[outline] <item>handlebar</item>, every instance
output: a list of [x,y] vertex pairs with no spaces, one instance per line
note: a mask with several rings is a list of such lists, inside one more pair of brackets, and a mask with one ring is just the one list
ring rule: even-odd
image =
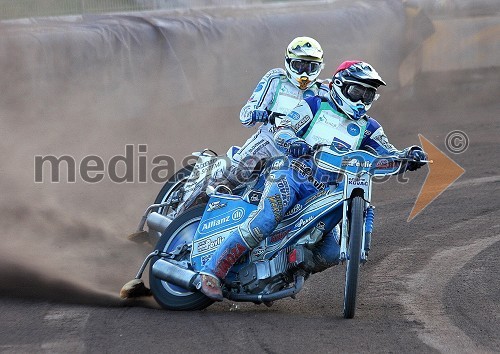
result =
[[[326,144],[321,144],[313,147],[314,152],[313,157],[315,164],[320,168],[328,171],[353,175],[357,175],[366,173],[375,176],[380,176],[391,175],[399,173],[405,162],[413,161],[418,162],[416,160],[396,155],[384,156],[380,156],[374,151],[373,153],[363,150],[352,150],[345,152],[340,152],[336,151]],[[421,162],[432,163],[432,160],[421,160]]]

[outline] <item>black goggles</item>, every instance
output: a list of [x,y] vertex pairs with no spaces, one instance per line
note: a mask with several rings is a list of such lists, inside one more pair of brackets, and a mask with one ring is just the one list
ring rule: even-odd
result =
[[376,93],[376,89],[372,88],[365,87],[361,85],[357,84],[348,85],[346,90],[346,94],[352,101],[356,102],[361,100],[365,104],[371,104],[378,96]]
[[304,72],[308,75],[315,73],[319,71],[321,67],[321,63],[312,61],[306,61],[298,59],[290,59],[289,62],[290,67],[295,73],[300,74],[304,73]]

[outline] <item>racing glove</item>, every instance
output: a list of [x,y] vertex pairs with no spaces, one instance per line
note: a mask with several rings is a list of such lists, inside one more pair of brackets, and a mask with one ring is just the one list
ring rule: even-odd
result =
[[421,162],[422,160],[426,160],[427,158],[427,154],[419,147],[414,147],[408,151],[407,156],[410,160],[407,164],[407,170],[412,171],[414,171],[423,166],[427,163],[425,162]]
[[269,115],[267,111],[265,110],[253,110],[252,113],[251,118],[252,116],[252,123],[258,123],[256,122],[267,123],[268,121],[268,117]]
[[311,146],[307,144],[307,142],[301,139],[299,139],[290,144],[289,148],[289,152],[291,156],[296,157],[298,157],[310,154],[312,149],[311,150]]

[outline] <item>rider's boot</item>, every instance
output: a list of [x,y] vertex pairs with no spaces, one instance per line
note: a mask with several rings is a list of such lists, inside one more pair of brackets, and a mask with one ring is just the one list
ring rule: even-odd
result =
[[229,235],[213,254],[209,261],[204,266],[200,272],[201,276],[201,287],[200,291],[208,297],[216,301],[223,301],[223,296],[220,281],[225,278],[228,272],[241,256],[248,252],[249,248],[247,244],[241,236],[238,229],[236,229]]

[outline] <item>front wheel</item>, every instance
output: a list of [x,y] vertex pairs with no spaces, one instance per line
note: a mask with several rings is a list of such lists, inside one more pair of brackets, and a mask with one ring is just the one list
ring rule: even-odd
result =
[[365,202],[363,198],[359,196],[352,198],[351,202],[349,224],[349,234],[348,257],[346,271],[344,302],[344,318],[353,318],[355,313],[356,298],[361,255],[362,239],[364,232],[364,214]]
[[[179,262],[189,262],[191,250],[192,241],[202,217],[205,207],[204,205],[199,205],[178,216],[166,229],[159,240],[155,248],[161,253],[169,253],[184,245],[188,246],[186,251],[176,256],[175,260]],[[149,279],[151,291],[156,301],[164,308],[170,310],[202,310],[210,305],[214,302],[200,292],[192,292],[176,285],[167,282],[158,278],[153,274],[152,269],[153,265],[159,257],[154,257],[150,264]]]

